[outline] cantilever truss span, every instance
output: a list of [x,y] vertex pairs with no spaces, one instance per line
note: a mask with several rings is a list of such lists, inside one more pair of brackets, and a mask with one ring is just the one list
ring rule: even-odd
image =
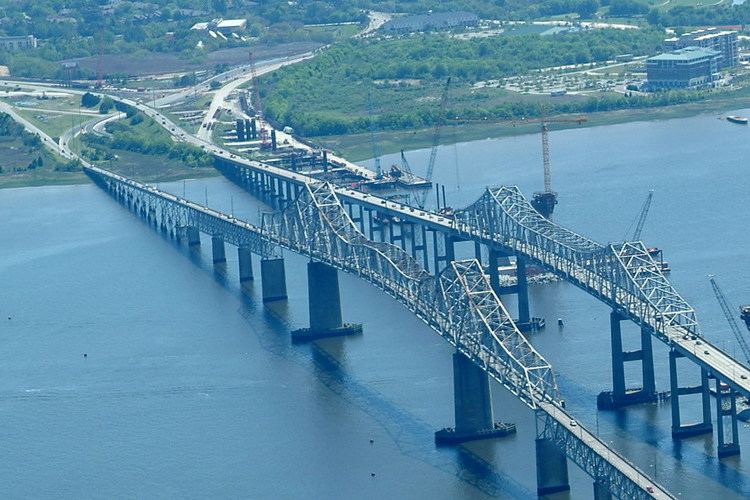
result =
[[688,334],[699,334],[698,326],[693,308],[676,292],[641,241],[602,245],[546,219],[535,210],[517,187],[489,188],[479,200],[467,208],[456,213],[456,229],[464,236],[481,238],[505,247],[510,251],[523,255],[570,281],[624,314],[635,322],[647,327],[665,341]]
[[[183,227],[191,226],[236,245],[246,247],[265,258],[277,256],[280,247],[326,263],[340,270],[357,275],[395,298],[531,408],[545,416],[541,436],[552,439],[571,459],[599,481],[607,484],[614,495],[625,498],[671,498],[669,494],[579,425],[571,426],[571,417],[564,409],[551,367],[519,331],[492,288],[478,260],[454,261],[437,277],[431,275],[412,257],[395,245],[371,241],[359,232],[339,200],[333,187],[326,183],[309,183],[297,198],[284,211],[264,215],[259,227],[95,167],[85,169],[95,182],[129,208],[163,230],[175,234]],[[647,488],[657,493],[648,493]]]

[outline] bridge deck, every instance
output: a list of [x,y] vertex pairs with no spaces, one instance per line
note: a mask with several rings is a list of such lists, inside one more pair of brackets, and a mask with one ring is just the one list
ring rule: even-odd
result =
[[609,447],[605,443],[574,420],[572,416],[557,405],[549,402],[538,402],[539,407],[559,425],[562,429],[614,467],[644,491],[648,492],[651,497],[659,499],[668,499],[675,498],[668,491],[653,481],[646,475]]
[[[471,228],[460,231],[453,219],[437,214],[344,187],[335,187],[336,194],[343,200],[352,202],[398,217],[402,220],[420,224],[446,232],[458,232],[492,246],[497,244],[493,235]],[[692,360],[721,378],[734,389],[750,399],[750,369],[721,351],[719,348],[702,338],[700,347],[693,342],[682,340],[684,334],[678,333],[665,338],[654,332],[657,337],[664,342],[675,347]],[[299,185],[315,181],[310,177],[241,157],[183,131],[180,127],[154,109],[136,102],[124,100],[129,104],[134,106],[160,123],[176,137],[203,148],[220,159],[260,172],[264,172]],[[551,268],[552,272],[556,272],[594,296],[614,307],[619,305],[612,303],[597,290],[590,288],[582,278]],[[579,273],[584,274],[585,270],[581,269]],[[530,252],[527,256],[534,258]]]
[[[564,433],[562,443],[557,443],[566,449],[566,454],[586,471],[591,474],[602,474],[602,464],[606,464],[612,470],[617,471],[617,484],[629,483],[625,488],[636,498],[673,498],[669,493],[579,424],[559,404],[549,400],[549,394],[536,392],[539,386],[535,386],[526,397],[526,403],[544,414],[555,423],[557,437]],[[150,186],[143,184],[94,166],[84,167],[93,175],[106,178],[167,202],[216,220],[224,224],[231,224],[244,231],[252,233],[261,239],[267,239],[272,243],[297,251],[292,239],[270,233],[262,228]],[[506,370],[496,365],[497,361],[492,358],[494,350],[482,347],[479,354],[485,367],[494,378],[503,383],[498,373]],[[411,300],[419,304],[415,309],[423,311],[432,306],[432,302],[423,304],[425,298],[413,296]],[[334,260],[331,263],[345,272],[362,272],[356,268],[351,268]],[[436,329],[435,321],[423,316],[422,319]],[[585,458],[574,450],[586,448]],[[344,258],[343,262],[351,262],[352,258]],[[407,291],[411,296],[417,289]],[[391,285],[394,289],[399,285],[395,284]],[[516,394],[523,400],[522,394]]]

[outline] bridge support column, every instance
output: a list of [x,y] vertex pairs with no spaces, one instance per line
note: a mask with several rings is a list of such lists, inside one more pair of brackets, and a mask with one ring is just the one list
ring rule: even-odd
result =
[[536,448],[537,484],[537,492],[539,496],[547,495],[570,490],[568,475],[567,460],[565,455],[549,438],[537,438],[535,442]]
[[[716,396],[717,418],[717,453],[719,458],[722,458],[740,454],[740,450],[738,434],[738,427],[736,407],[736,394],[734,390],[730,388],[722,389],[722,384],[720,379],[716,378]],[[726,427],[725,417],[730,417],[730,429]],[[731,440],[727,441],[727,429],[731,432]]]
[[612,495],[606,483],[601,480],[597,479],[593,484],[594,500],[612,500]]
[[651,330],[645,326],[641,326],[641,359],[643,384],[642,391],[645,397],[652,399],[656,398],[656,393],[655,378],[653,356],[652,337]]
[[498,297],[501,295],[501,287],[499,275],[499,259],[501,256],[498,252],[490,248],[488,252],[488,272],[490,280],[490,285],[491,287]]
[[200,245],[200,234],[199,230],[195,227],[191,226],[187,226],[186,229],[187,242],[189,247]]
[[250,281],[254,279],[252,265],[252,254],[249,248],[243,247],[238,247],[239,276],[240,282]]
[[[709,390],[708,373],[705,368],[701,368],[701,384],[693,387],[679,387],[677,371],[677,359],[685,356],[675,350],[670,350],[669,356],[670,378],[670,385],[671,395],[670,399],[672,416],[672,436],[676,439],[709,433],[713,431],[711,416],[710,395]],[[703,412],[703,421],[696,423],[683,425],[681,421],[680,404],[680,397],[691,394],[701,394],[702,398]]]
[[[613,390],[600,393],[597,399],[597,405],[599,409],[614,409],[642,403],[656,401],[657,397],[655,386],[652,345],[650,331],[646,328],[642,328],[640,333],[641,349],[636,351],[623,351],[621,323],[625,318],[618,312],[613,310],[610,315]],[[625,363],[631,361],[642,361],[642,388],[627,389],[625,383]]]
[[213,235],[212,238],[212,250],[213,264],[226,263],[225,246],[223,238],[219,235]]
[[517,292],[518,308],[518,323],[522,324],[529,322],[530,318],[527,277],[526,272],[526,261],[523,257],[517,256],[516,259],[516,270],[518,293]]
[[489,380],[487,373],[471,361],[466,355],[457,351],[453,355],[454,393],[455,428],[445,428],[435,433],[435,440],[437,444],[456,444],[467,441],[499,437],[514,433],[516,429],[514,424],[494,422],[492,408]]
[[267,302],[286,299],[287,295],[285,273],[285,267],[283,258],[277,258],[275,259],[265,259],[261,260],[262,297],[264,302]]
[[516,288],[518,307],[518,316],[516,323],[520,331],[525,332],[537,330],[544,327],[545,322],[543,318],[532,318],[530,315],[526,261],[524,257],[520,256],[516,256],[516,275],[517,283]]
[[293,331],[291,339],[295,342],[307,341],[320,338],[358,334],[362,334],[362,324],[343,324],[342,317],[338,276],[338,271],[329,265],[321,262],[309,262],[307,267],[308,275],[308,287],[310,327]]

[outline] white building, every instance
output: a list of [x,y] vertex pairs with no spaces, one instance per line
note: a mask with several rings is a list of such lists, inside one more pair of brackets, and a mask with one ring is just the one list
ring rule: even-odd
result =
[[222,19],[215,26],[216,30],[226,33],[228,32],[243,31],[247,28],[247,19],[228,19],[226,20]]
[[38,45],[37,40],[32,34],[27,36],[12,36],[0,37],[0,48],[8,51],[27,50],[25,49],[36,48]]

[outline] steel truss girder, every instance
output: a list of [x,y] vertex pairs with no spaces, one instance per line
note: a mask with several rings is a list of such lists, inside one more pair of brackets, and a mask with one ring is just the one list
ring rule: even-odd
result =
[[533,208],[517,187],[489,188],[477,202],[456,213],[455,227],[463,237],[480,238],[527,257],[585,290],[619,311],[637,323],[649,328],[659,337],[668,342],[670,338],[699,333],[694,310],[673,288],[647,250],[642,242],[628,242],[604,246],[545,219]]
[[[86,172],[101,186],[136,210],[174,221],[174,227],[192,226],[212,235],[221,235],[227,242],[247,247],[263,256],[275,255],[281,247],[329,264],[340,270],[357,275],[395,298],[531,408],[545,414],[546,429],[555,429],[553,436],[562,436],[564,427],[558,420],[571,418],[564,412],[551,366],[533,348],[519,331],[492,288],[478,260],[454,261],[437,277],[431,275],[405,251],[395,245],[369,241],[355,226],[337,196],[332,185],[325,183],[308,183],[299,196],[281,212],[263,215],[261,228],[100,169],[92,168]],[[604,457],[583,442],[577,443],[557,437],[555,441],[571,459],[594,477],[604,477],[614,495],[633,491],[632,498],[643,498],[644,486],[635,483],[617,467],[601,465],[598,472],[586,466]],[[611,451],[622,463],[621,467],[633,467]]]

